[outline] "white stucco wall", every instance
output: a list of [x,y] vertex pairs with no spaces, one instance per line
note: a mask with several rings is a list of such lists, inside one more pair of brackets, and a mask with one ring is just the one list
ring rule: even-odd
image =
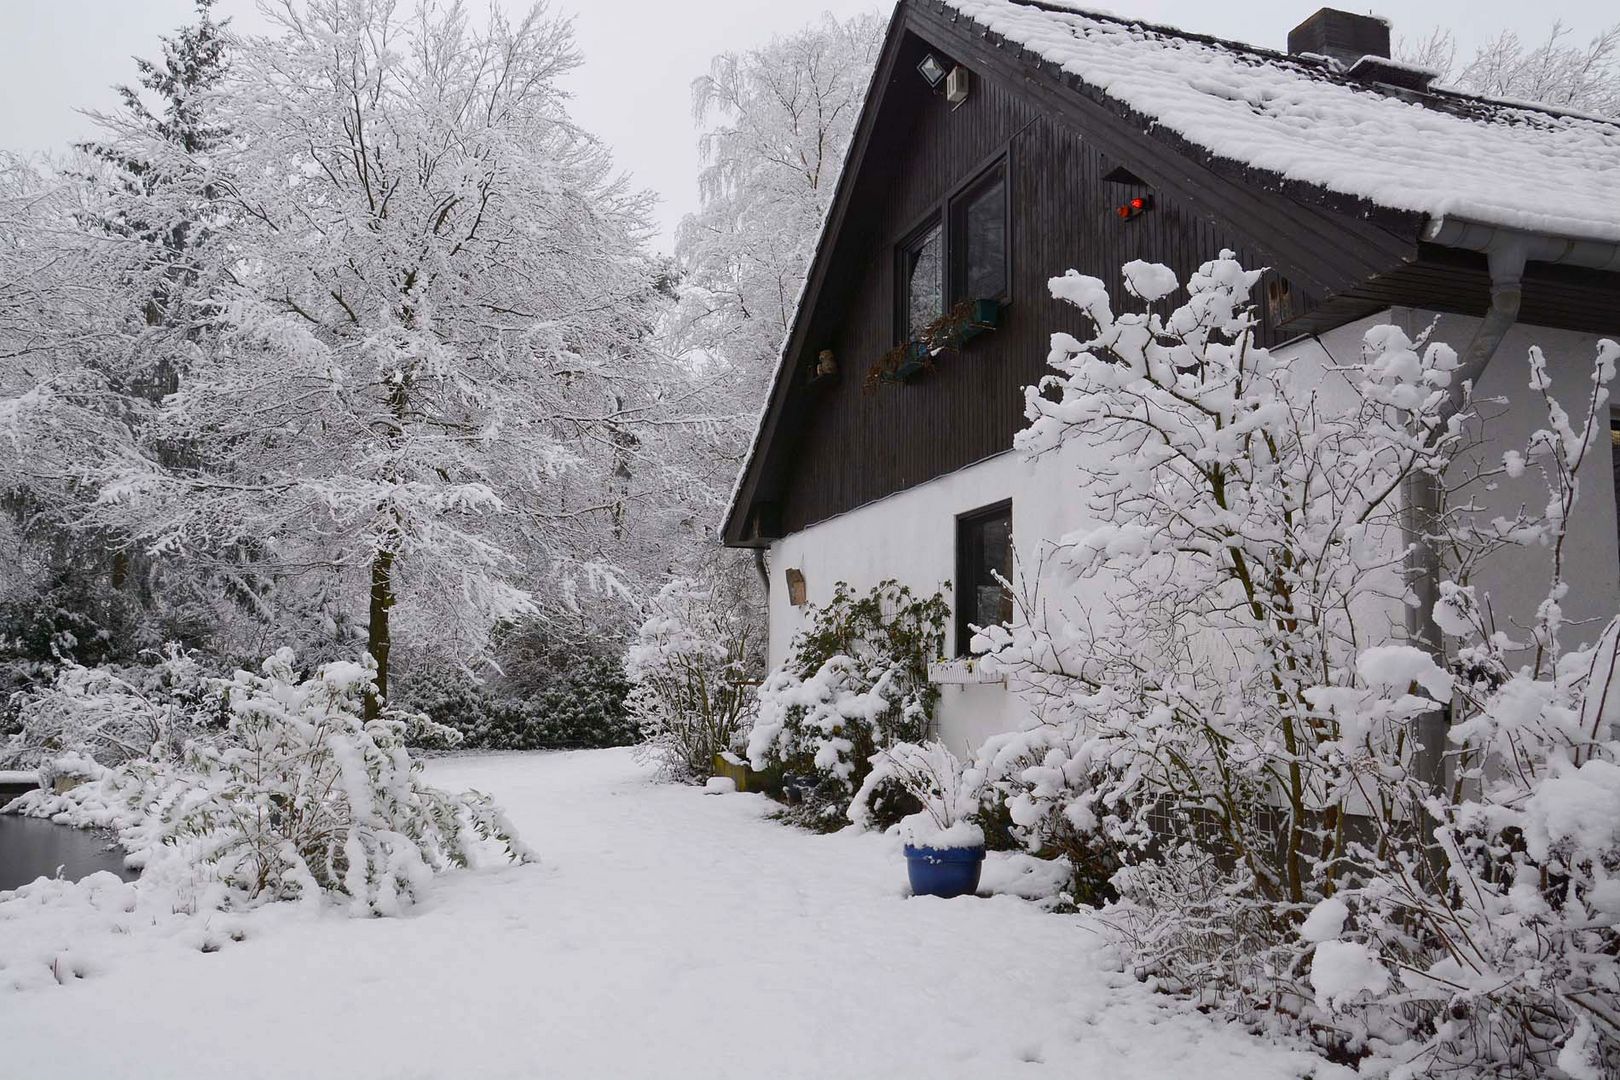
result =
[[[769,658],[773,667],[782,661],[795,634],[803,624],[803,609],[790,606],[784,571],[791,566],[804,572],[808,602],[819,605],[830,599],[836,582],[845,581],[862,591],[892,577],[925,595],[943,587],[955,574],[955,517],[1010,497],[1013,501],[1013,538],[1017,551],[1034,551],[1042,539],[1072,530],[1082,519],[1070,502],[1059,497],[1065,486],[1060,474],[1062,463],[1054,458],[1030,464],[1009,452],[849,512],[776,542],[771,549],[770,631]],[[940,734],[960,749],[976,745],[989,735],[1017,727],[1025,715],[1015,698],[998,685],[944,686],[939,715]]]
[[[1590,378],[1598,340],[1597,336],[1520,324],[1509,331],[1476,389],[1483,441],[1479,455],[1499,466],[1503,450],[1522,449],[1531,433],[1548,425],[1541,395],[1530,389],[1527,356],[1532,345],[1539,346],[1548,361],[1552,395],[1571,412],[1575,425],[1583,422],[1591,388]],[[1615,494],[1607,415],[1599,415],[1598,424],[1603,430],[1578,475],[1580,495],[1564,550],[1565,574],[1572,587],[1562,604],[1568,621],[1565,645],[1588,644],[1620,608],[1620,541],[1617,537]],[[1550,552],[1544,548],[1516,548],[1500,551],[1485,564],[1481,583],[1490,593],[1500,629],[1522,639],[1516,628],[1528,625],[1547,592]],[[1495,490],[1471,492],[1487,516],[1514,516],[1522,507],[1532,514],[1542,513],[1549,495],[1545,480],[1539,471],[1530,467],[1521,478],[1498,480]],[[1395,313],[1410,320],[1413,333],[1438,319],[1437,336],[1462,350],[1481,321],[1470,317],[1412,311]],[[1506,405],[1486,403],[1487,398],[1506,398]]]
[[[770,556],[770,663],[780,664],[803,620],[803,609],[790,605],[784,570],[802,570],[811,604],[826,603],[839,580],[863,590],[892,577],[926,594],[939,588],[955,574],[955,520],[958,515],[1010,498],[1013,504],[1013,537],[1022,574],[1037,560],[1043,542],[1085,527],[1089,514],[1075,487],[1071,459],[1053,456],[1029,463],[1010,451],[820,523],[773,543]],[[1510,333],[1483,381],[1482,395],[1511,395],[1513,402],[1490,426],[1492,456],[1521,443],[1543,421],[1540,403],[1528,395],[1525,356],[1530,342],[1539,343],[1549,358],[1554,380],[1572,403],[1583,390],[1597,340],[1589,335],[1522,327]],[[1566,604],[1572,618],[1595,619],[1620,610],[1620,568],[1608,447],[1604,444],[1587,465],[1569,558],[1572,577],[1581,583]],[[1030,718],[1017,696],[1001,685],[945,686],[938,715],[939,734],[961,753],[974,748],[989,735],[1019,727]],[[1399,308],[1281,349],[1326,369],[1355,360],[1367,327],[1393,320],[1415,335],[1434,320],[1433,314]],[[1498,559],[1485,577],[1498,611],[1531,616],[1545,589],[1542,554],[1526,552]],[[1527,477],[1490,495],[1504,513],[1524,502],[1539,506],[1546,496],[1535,491],[1535,477]],[[1446,315],[1436,329],[1441,339],[1463,349],[1479,320]],[[1105,583],[1089,582],[1080,600],[1100,615]],[[1338,375],[1326,374],[1323,386],[1328,399],[1349,392]]]

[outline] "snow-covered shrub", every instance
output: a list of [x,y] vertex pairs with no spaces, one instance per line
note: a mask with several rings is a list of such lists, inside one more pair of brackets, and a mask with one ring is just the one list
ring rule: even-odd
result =
[[[1620,617],[1610,623],[1594,647],[1561,653],[1556,644],[1556,603],[1547,605],[1529,637],[1550,643],[1529,662],[1514,664],[1515,642],[1502,632],[1478,633],[1458,653],[1463,671],[1512,671],[1506,680],[1457,678],[1449,683],[1456,720],[1448,735],[1457,777],[1452,793],[1429,797],[1423,805],[1438,873],[1427,873],[1400,852],[1352,848],[1340,890],[1316,907],[1301,934],[1315,944],[1310,977],[1318,1001],[1376,1033],[1393,1020],[1379,993],[1392,980],[1403,990],[1402,1019],[1417,1018],[1422,1051],[1444,1062],[1485,1062],[1514,1075],[1538,1075],[1553,1063],[1570,1076],[1611,1076],[1620,1070],[1620,748],[1614,725],[1620,721]],[[1468,590],[1446,590],[1454,611],[1479,612]],[[1324,988],[1323,970],[1347,993]],[[1362,972],[1367,994],[1346,973]]]
[[921,742],[926,736],[940,689],[928,681],[928,663],[940,653],[950,609],[940,593],[918,598],[909,588],[890,579],[861,596],[846,583],[837,583],[832,601],[807,611],[808,625],[795,637],[789,659],[763,683],[746,750],[751,766],[759,770],[778,766],[788,775],[811,780],[813,789],[806,793],[804,819],[828,825],[842,824],[852,794],[861,786],[875,753],[899,742]]
[[752,698],[751,682],[760,665],[759,642],[761,635],[749,607],[711,583],[679,578],[667,583],[648,604],[648,612],[627,652],[624,665],[632,686],[628,705],[643,737],[641,753],[658,764],[662,774],[674,779],[699,783],[712,775],[714,755],[731,750],[745,727]]
[[180,760],[133,759],[60,797],[38,792],[12,805],[15,812],[54,817],[70,824],[121,825],[120,839],[154,880],[183,888],[199,908],[284,898],[316,902],[329,895],[341,896],[353,914],[395,915],[418,896],[436,872],[467,864],[472,851],[484,841],[497,841],[518,862],[531,857],[496,806],[480,793],[449,795],[424,783],[404,744],[411,719],[391,712],[368,722],[362,705],[375,671],[370,663],[330,662],[303,679],[294,671],[292,651],[283,648],[264,663],[261,675],[240,671],[228,682],[229,734],[218,742],[192,741]]
[[908,844],[937,848],[972,847],[984,844],[986,838],[979,822],[985,790],[984,772],[958,758],[942,741],[936,739],[922,744],[899,742],[877,752],[870,761],[871,769],[852,799],[846,816],[858,827],[871,827],[879,821],[874,803],[889,785],[898,786],[921,807],[900,820],[899,831]]
[[20,695],[16,713],[16,732],[0,745],[0,768],[43,767],[66,755],[81,756],[108,766],[139,758],[168,758],[177,756],[187,741],[224,725],[223,697],[193,656],[171,646],[156,665],[87,667],[70,661],[63,663],[50,684]]
[[[1547,427],[1497,464],[1476,461],[1470,372],[1450,347],[1384,324],[1367,332],[1361,356],[1348,363],[1272,354],[1255,343],[1249,293],[1260,277],[1223,254],[1188,279],[1186,304],[1164,312],[1157,305],[1182,286],[1165,266],[1126,265],[1126,285],[1148,310],[1115,316],[1102,281],[1072,273],[1050,284],[1096,325],[1090,341],[1054,334],[1051,376],[1025,392],[1029,427],[1016,442],[1028,456],[1072,451],[1076,490],[1098,521],[1019,563],[1052,572],[1015,584],[1016,619],[980,633],[988,667],[1017,673],[1046,724],[992,746],[986,772],[1020,827],[1043,844],[1055,827],[1103,837],[1127,865],[1111,878],[1122,899],[1115,918],[1136,942],[1141,968],[1249,1019],[1293,1020],[1340,1052],[1378,1055],[1414,1070],[1484,1069],[1526,1076],[1553,1066],[1620,1069],[1620,908],[1620,752],[1613,740],[1612,638],[1578,653],[1563,647],[1564,539],[1581,464],[1607,426],[1607,395],[1620,347],[1602,343],[1583,407],[1572,414],[1553,399],[1542,354],[1530,351],[1530,386],[1546,398]],[[1401,491],[1428,485],[1440,501],[1420,529],[1448,563],[1435,616],[1454,647],[1448,662],[1389,635],[1406,599]],[[1548,595],[1515,641],[1470,580],[1483,557],[1509,546],[1545,552]],[[1544,513],[1485,519],[1469,496],[1529,465],[1549,480]],[[1418,724],[1451,706],[1448,776],[1419,756]]]
[[1001,824],[1013,845],[1043,859],[1065,861],[1069,869],[1067,897],[1072,904],[1094,906],[1118,899],[1111,878],[1121,867],[1124,849],[1138,844],[1123,821],[1096,801],[1099,791],[1090,766],[1086,733],[1072,725],[1040,724],[1025,730],[995,735],[979,748],[974,765],[984,777],[984,817],[991,840],[996,839],[996,825]]

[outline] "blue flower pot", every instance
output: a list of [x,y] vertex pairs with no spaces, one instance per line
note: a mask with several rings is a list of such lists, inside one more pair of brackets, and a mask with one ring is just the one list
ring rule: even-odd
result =
[[978,887],[985,853],[984,846],[942,849],[905,844],[904,849],[910,883],[914,895],[952,898],[975,893]]

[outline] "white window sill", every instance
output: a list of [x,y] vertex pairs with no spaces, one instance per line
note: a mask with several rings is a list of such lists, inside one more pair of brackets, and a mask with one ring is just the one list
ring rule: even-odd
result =
[[984,671],[980,658],[955,658],[931,662],[928,669],[928,678],[931,683],[950,685],[989,684],[1005,684],[1006,680],[1004,673]]

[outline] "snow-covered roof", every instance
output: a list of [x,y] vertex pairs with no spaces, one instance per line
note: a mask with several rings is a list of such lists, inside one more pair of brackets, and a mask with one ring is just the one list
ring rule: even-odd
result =
[[1398,210],[1455,217],[1553,235],[1620,241],[1620,123],[1456,94],[1397,94],[1331,72],[1323,63],[1146,25],[1066,5],[1012,0],[942,0],[945,6],[1059,67],[1145,118],[1221,158]]

